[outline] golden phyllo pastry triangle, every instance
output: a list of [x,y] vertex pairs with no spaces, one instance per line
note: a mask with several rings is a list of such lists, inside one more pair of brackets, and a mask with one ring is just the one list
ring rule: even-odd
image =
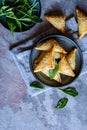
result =
[[38,50],[48,51],[52,48],[54,43],[54,39],[49,39],[39,45],[34,48]]
[[46,20],[47,20],[57,29],[63,33],[65,32],[65,17],[63,16],[57,16],[45,15]]
[[35,66],[34,72],[37,72],[45,70],[54,69],[55,65],[55,61],[53,57],[54,53],[53,55],[54,51],[54,48],[52,48],[49,52],[45,52],[45,55],[44,56],[40,61],[36,67]]
[[57,43],[59,42],[55,40],[54,43],[55,52],[64,53],[62,54],[67,54],[67,52],[62,48],[64,47],[61,47],[59,43]]
[[72,50],[66,57],[66,58],[72,69],[73,70],[75,70],[76,64],[76,55],[77,49],[76,48]]
[[38,64],[44,56],[46,52],[44,51],[42,52],[41,52],[39,56],[34,60],[34,65],[37,66]]
[[77,9],[76,10],[78,23],[79,33],[79,38],[82,38],[87,32],[87,17],[81,10]]
[[64,75],[70,76],[73,77],[75,76],[75,74],[71,68],[65,57],[63,57],[60,62],[59,64],[59,68],[58,72]]

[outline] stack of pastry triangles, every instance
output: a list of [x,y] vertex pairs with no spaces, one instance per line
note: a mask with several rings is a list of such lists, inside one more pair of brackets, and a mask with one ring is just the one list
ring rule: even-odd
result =
[[68,55],[65,49],[60,45],[56,39],[50,38],[52,39],[49,39],[39,45],[34,48],[41,51],[41,52],[39,56],[39,57],[36,58],[34,62],[35,67],[34,71],[35,73],[37,72],[41,72],[45,74],[46,76],[50,77],[50,71],[51,73],[51,79],[53,79],[61,83],[62,82],[61,79],[60,73],[61,74],[73,77],[75,76],[75,74],[73,70],[75,70],[76,60],[76,48],[74,48]]

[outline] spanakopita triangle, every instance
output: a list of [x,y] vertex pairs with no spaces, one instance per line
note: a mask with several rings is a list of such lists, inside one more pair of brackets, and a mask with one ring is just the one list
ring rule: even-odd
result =
[[82,38],[87,32],[87,17],[81,10],[77,9],[76,10],[78,23],[78,25],[79,31],[78,29],[79,37],[80,38]]

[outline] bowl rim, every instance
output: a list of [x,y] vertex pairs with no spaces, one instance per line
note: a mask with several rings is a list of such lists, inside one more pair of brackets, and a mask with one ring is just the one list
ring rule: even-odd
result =
[[[48,36],[46,36],[40,40],[38,40],[35,46],[33,46],[33,48],[31,49],[29,58],[30,70],[31,71],[33,75],[36,80],[44,85],[48,86],[49,87],[55,88],[66,87],[68,85],[69,85],[75,81],[79,76],[82,70],[83,66],[83,55],[81,50],[78,44],[74,41],[66,36],[61,35],[57,34],[52,34]],[[58,86],[60,85],[56,86],[58,85],[55,86],[47,84],[39,79],[34,72],[33,69],[31,62],[32,53],[34,48],[34,47],[42,42],[43,41],[49,38],[52,38],[52,37],[56,38],[54,37],[59,37],[64,38],[71,41],[72,43],[73,41],[73,43],[76,47],[77,49],[78,47],[81,59],[81,63],[80,66],[79,71],[75,77],[76,78],[72,78],[74,79],[68,83],[64,85],[62,85]]]
[[[28,29],[25,29],[21,31],[16,30],[13,32],[24,32],[29,30],[37,24],[38,23],[33,23],[33,25],[30,25],[32,26]],[[39,7],[38,10],[39,8],[38,15],[40,18],[41,16],[41,4],[40,0],[36,0],[38,3],[39,1]],[[0,20],[0,22],[7,30],[11,31],[7,25],[6,26],[6,21],[5,24]],[[2,7],[2,0],[0,0],[0,7]],[[33,0],[29,0],[31,1]],[[2,15],[1,17],[3,17]]]

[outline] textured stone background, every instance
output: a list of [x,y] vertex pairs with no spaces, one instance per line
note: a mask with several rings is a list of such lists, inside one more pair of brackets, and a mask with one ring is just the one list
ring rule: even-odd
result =
[[[26,86],[10,54],[9,47],[12,45],[11,32],[5,28],[0,24],[0,130],[41,130],[39,129],[46,130],[87,130],[87,100],[86,102],[87,96],[87,74],[82,75],[82,77],[77,79],[76,86],[79,93],[79,97],[74,98],[54,89],[48,91],[44,93],[34,97],[33,98],[27,94],[27,91]],[[77,5],[87,13],[87,0],[48,0],[41,0],[42,8],[42,13],[41,17],[43,18],[43,22],[42,23],[37,25],[29,31],[28,31],[21,33],[15,33],[15,43],[24,40],[26,41],[25,45],[30,44],[24,39],[27,39],[31,37],[34,37],[45,31],[52,27],[51,26],[43,17],[44,13],[55,10],[62,10],[63,14],[67,16],[67,18],[70,14],[74,13],[75,16],[75,9],[76,5]],[[67,105],[64,109],[56,111],[54,110],[54,106],[55,106],[59,98],[63,97],[66,96],[70,99]],[[81,39],[80,44],[82,50],[86,52],[87,46],[87,40],[86,36],[85,38]],[[85,47],[83,45],[84,43]]]

